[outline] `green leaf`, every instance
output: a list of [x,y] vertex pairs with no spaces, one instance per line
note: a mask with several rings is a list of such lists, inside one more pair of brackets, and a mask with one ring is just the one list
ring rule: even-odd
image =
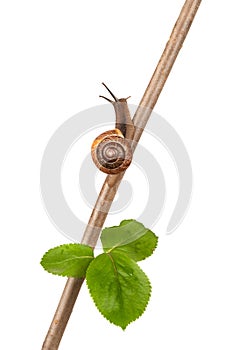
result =
[[144,259],[151,255],[156,247],[157,246],[158,238],[153,232],[146,228],[140,223],[135,220],[124,220],[117,226],[106,228],[102,231],[101,237],[101,241],[105,252],[109,252],[113,251],[118,252],[123,252],[136,261],[139,261]]
[[104,253],[95,258],[88,267],[86,275],[87,284],[91,295],[98,309],[104,317],[114,324],[121,327],[124,331],[128,324],[137,319],[144,312],[150,298],[151,288],[149,280],[145,274],[139,267],[136,262],[120,252],[113,251],[110,253]]
[[85,245],[79,244],[65,244],[54,248],[45,253],[41,260],[41,264],[45,270],[51,273],[62,276],[73,277],[85,277],[86,271],[89,264],[94,259],[93,255],[93,251],[91,247]]

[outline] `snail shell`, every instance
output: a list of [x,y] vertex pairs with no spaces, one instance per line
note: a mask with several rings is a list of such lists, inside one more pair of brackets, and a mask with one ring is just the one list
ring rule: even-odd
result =
[[130,164],[132,160],[132,153],[131,148],[129,142],[125,139],[123,135],[119,129],[114,129],[105,132],[101,134],[93,141],[91,150],[92,158],[95,164],[99,169],[105,173],[110,174],[117,174],[127,169]]

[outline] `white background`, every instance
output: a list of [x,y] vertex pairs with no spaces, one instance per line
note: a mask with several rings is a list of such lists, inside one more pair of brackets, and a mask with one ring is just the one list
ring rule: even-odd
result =
[[[0,191],[1,211],[1,345],[1,349],[40,349],[66,280],[44,272],[39,263],[44,252],[54,246],[68,242],[54,227],[45,213],[40,197],[39,180],[40,163],[44,149],[50,137],[60,124],[79,111],[103,103],[97,96],[104,91],[100,83],[104,81],[109,84],[116,94],[123,96],[132,95],[131,103],[138,104],[158,60],[182,5],[184,0],[142,1],[63,1],[59,0],[21,1],[9,0],[1,3],[0,13],[1,53],[0,57],[1,173]],[[193,167],[194,185],[192,203],[183,224],[171,236],[161,235],[157,252],[141,265],[153,284],[153,294],[146,313],[136,322],[130,325],[125,332],[104,320],[95,308],[85,287],[83,287],[60,346],[60,350],[89,349],[148,349],[169,350],[220,349],[229,350],[233,348],[232,330],[233,322],[232,246],[233,242],[232,217],[233,178],[232,163],[232,79],[232,14],[230,1],[212,1],[203,1],[191,30],[158,102],[155,110],[172,124],[181,136],[189,152]]]

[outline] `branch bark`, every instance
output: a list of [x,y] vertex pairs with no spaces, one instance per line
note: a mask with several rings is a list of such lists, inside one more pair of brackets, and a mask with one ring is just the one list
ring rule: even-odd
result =
[[[174,63],[186,37],[202,0],[186,0],[159,62],[145,92],[135,113],[133,120],[135,127],[135,131],[132,142],[132,147],[134,151],[154,107],[157,101]],[[41,350],[57,350],[66,327],[68,321],[82,285],[84,279],[68,278],[67,282],[48,332]],[[117,175],[108,175],[106,178],[96,202],[83,236],[82,243],[93,247],[94,249],[111,205],[124,174],[124,172]]]

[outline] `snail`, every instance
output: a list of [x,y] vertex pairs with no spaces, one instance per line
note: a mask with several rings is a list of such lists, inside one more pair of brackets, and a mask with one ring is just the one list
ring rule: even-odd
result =
[[117,174],[127,169],[130,164],[132,160],[132,152],[130,143],[130,139],[132,139],[134,132],[134,125],[131,119],[130,114],[127,103],[127,99],[130,97],[120,99],[116,98],[106,85],[103,83],[106,88],[114,99],[113,101],[103,96],[100,96],[113,104],[115,110],[116,116],[116,125],[115,129],[107,131],[101,134],[94,140],[92,144],[91,151],[92,158],[95,164],[99,169],[105,173],[110,174]]

